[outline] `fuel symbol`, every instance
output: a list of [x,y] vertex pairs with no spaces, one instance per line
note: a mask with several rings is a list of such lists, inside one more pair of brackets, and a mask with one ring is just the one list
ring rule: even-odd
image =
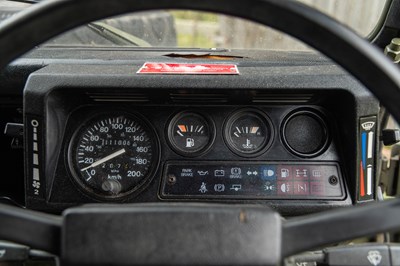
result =
[[169,141],[173,149],[178,153],[185,156],[196,156],[202,153],[207,150],[210,146],[214,137],[214,129],[213,125],[210,120],[200,114],[188,112],[182,112],[175,116],[171,121],[168,128],[168,133]]

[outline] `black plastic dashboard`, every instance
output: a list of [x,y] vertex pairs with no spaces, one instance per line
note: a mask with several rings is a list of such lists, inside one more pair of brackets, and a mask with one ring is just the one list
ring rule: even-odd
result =
[[[361,121],[375,123],[378,113],[378,102],[354,79],[324,58],[310,53],[254,53],[254,60],[248,58],[230,62],[237,65],[241,75],[141,75],[136,73],[146,61],[187,62],[181,59],[166,59],[160,52],[143,54],[144,58],[121,59],[125,54],[113,51],[114,61],[64,62],[50,59],[49,65],[30,75],[24,93],[24,101],[26,196],[27,207],[52,212],[58,212],[70,206],[93,202],[134,202],[179,201],[255,203],[268,205],[287,215],[305,213],[372,200],[375,196],[375,180],[366,178],[367,170],[371,177],[376,170],[375,163],[377,138],[372,138],[369,142],[373,156],[369,157],[364,169],[359,167],[362,153]],[[118,147],[102,150],[117,136],[142,127],[144,131],[132,136],[132,143],[124,142],[133,149],[118,145],[119,138],[114,140]],[[110,169],[110,164],[115,167],[114,162],[133,163],[128,158],[135,158],[133,171]],[[79,147],[97,128],[101,140]],[[365,175],[365,190],[361,195],[360,175]],[[106,122],[108,132],[100,132],[101,122]],[[142,134],[145,145],[133,144]],[[150,148],[151,155],[143,157],[143,152]],[[122,181],[129,176],[137,181]],[[102,160],[103,166],[94,162]],[[201,130],[203,123],[207,130]]]

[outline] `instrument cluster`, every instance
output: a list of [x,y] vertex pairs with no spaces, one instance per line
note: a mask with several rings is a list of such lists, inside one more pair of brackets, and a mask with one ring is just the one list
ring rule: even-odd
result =
[[[192,109],[186,109],[171,113],[163,123],[151,121],[140,111],[120,110],[105,112],[95,108],[84,117],[77,110],[80,121],[67,139],[66,151],[68,175],[79,190],[90,198],[101,201],[111,200],[116,201],[136,196],[148,187],[156,175],[158,169],[160,186],[159,197],[165,199],[209,198],[246,199],[344,199],[345,193],[339,165],[333,161],[308,161],[324,153],[331,143],[329,128],[323,111],[312,107],[293,108],[285,114],[279,123],[273,122],[278,119],[274,113],[272,120],[267,109],[243,107],[238,109],[230,108],[223,117],[217,112],[205,112]],[[282,154],[291,154],[292,160],[284,156],[270,156],[278,151]],[[166,151],[175,156],[162,156]]]

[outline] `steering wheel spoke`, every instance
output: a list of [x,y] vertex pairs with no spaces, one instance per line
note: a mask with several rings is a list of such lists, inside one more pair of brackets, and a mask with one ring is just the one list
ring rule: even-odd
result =
[[360,237],[365,237],[372,236],[378,233],[389,232],[400,228],[400,199],[395,199],[379,203],[372,203],[362,206],[331,211],[289,220],[284,223],[282,229],[283,234],[282,241],[282,256],[286,257],[297,253],[303,251]]

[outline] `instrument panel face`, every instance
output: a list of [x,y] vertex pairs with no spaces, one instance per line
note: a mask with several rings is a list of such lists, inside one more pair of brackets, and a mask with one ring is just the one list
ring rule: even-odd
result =
[[[325,203],[342,205],[350,202],[345,174],[334,136],[336,131],[335,122],[327,118],[331,111],[317,105],[271,105],[245,106],[223,105],[138,105],[96,102],[89,104],[80,104],[66,112],[64,120],[49,116],[47,128],[54,128],[53,123],[63,125],[64,131],[49,135],[50,142],[59,143],[59,148],[47,149],[47,157],[57,158],[46,173],[46,204],[55,208],[93,202],[140,202],[179,201],[252,202],[282,204],[316,204]],[[310,149],[305,148],[310,139],[306,138],[310,133],[316,141]],[[62,135],[60,140],[50,138]]]

